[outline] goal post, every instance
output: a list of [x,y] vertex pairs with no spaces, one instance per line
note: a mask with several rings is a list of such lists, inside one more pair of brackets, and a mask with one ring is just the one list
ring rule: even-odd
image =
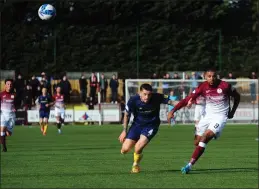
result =
[[[138,93],[140,89],[141,84],[146,83],[151,84],[154,92],[170,95],[170,91],[172,91],[176,97],[180,100],[184,98],[190,94],[197,85],[198,85],[205,80],[177,79],[125,79],[125,99],[127,104],[130,97]],[[231,79],[233,80],[226,79],[222,79],[231,84],[240,93],[241,97],[240,103],[235,115],[234,118],[228,121],[230,123],[258,123],[258,105],[259,101],[258,88],[258,79]],[[193,123],[194,115],[194,105],[191,109],[184,108],[176,112],[176,123]],[[168,111],[168,105],[161,104],[160,111],[160,115],[161,123],[167,123],[167,119],[166,119]],[[233,103],[231,100],[231,107]]]

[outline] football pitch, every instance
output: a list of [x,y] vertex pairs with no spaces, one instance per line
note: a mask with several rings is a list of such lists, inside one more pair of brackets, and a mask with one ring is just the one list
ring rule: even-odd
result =
[[158,133],[144,151],[144,156],[141,163],[141,172],[138,174],[131,174],[130,172],[133,161],[133,152],[123,155],[120,154],[121,145],[117,139],[122,129],[122,125],[105,125],[101,126],[65,126],[61,135],[57,135],[57,130],[55,126],[49,126],[47,136],[42,136],[38,126],[28,127],[16,127],[13,136],[7,139],[8,153],[1,153],[1,188],[258,188],[258,141],[255,140],[258,134],[258,127],[255,125],[227,125],[219,139],[210,143],[207,147],[205,152],[194,167],[190,174],[182,175],[180,170],[189,160],[194,149],[193,142],[193,126],[177,125],[173,127],[165,126],[161,126]]

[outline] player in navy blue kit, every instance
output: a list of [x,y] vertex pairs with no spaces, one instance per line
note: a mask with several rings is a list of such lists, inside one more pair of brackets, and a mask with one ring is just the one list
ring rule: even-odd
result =
[[[126,111],[124,117],[124,127],[122,132],[119,137],[119,140],[122,144],[121,153],[124,154],[128,152],[135,146],[134,155],[134,161],[131,172],[134,173],[138,173],[140,170],[139,164],[142,157],[142,152],[144,148],[156,134],[158,131],[160,123],[160,104],[167,104],[176,106],[175,105],[179,102],[170,100],[168,96],[163,94],[156,93],[152,93],[152,89],[151,85],[147,84],[142,84],[140,88],[140,93],[136,95],[131,97],[128,102],[126,107]],[[131,126],[128,131],[128,122],[132,113],[134,117],[133,122]]]
[[40,95],[36,101],[40,106],[39,111],[39,117],[40,117],[39,121],[41,128],[41,132],[44,134],[42,135],[46,135],[47,130],[48,126],[48,121],[50,113],[50,107],[54,104],[52,99],[50,95],[47,94],[47,90],[46,88],[42,88],[42,95]]

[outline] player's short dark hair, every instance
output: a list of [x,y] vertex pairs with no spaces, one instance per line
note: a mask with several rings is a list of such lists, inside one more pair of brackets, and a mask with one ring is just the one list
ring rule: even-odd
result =
[[144,89],[148,91],[151,91],[152,93],[152,86],[149,84],[145,83],[140,86],[140,91],[142,91]]
[[5,79],[5,84],[9,81],[13,83],[13,79]]

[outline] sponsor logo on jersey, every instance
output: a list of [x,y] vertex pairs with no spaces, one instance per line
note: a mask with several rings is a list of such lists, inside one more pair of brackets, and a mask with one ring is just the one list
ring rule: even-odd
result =
[[219,94],[222,93],[222,89],[220,88],[218,88],[217,90],[217,94],[218,92]]

